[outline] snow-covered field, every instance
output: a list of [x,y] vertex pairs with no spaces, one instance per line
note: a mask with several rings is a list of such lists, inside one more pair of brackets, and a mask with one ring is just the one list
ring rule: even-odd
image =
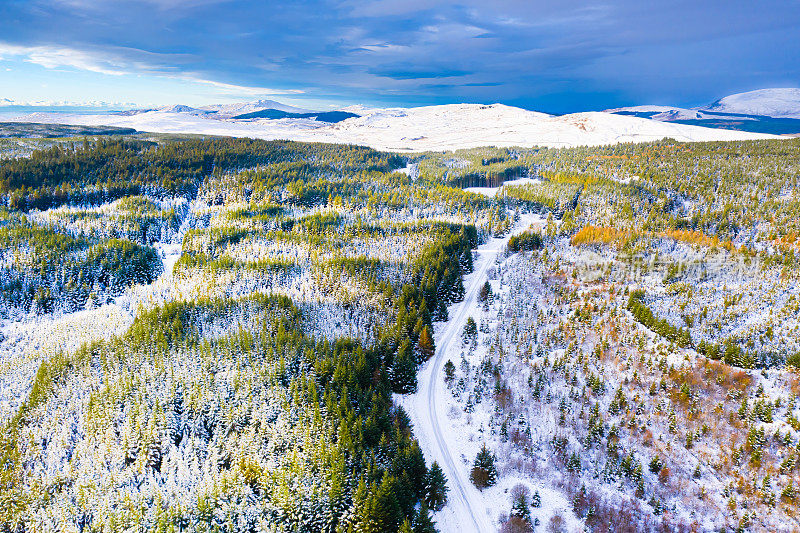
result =
[[626,112],[633,113],[652,114],[649,118],[660,121],[695,120],[701,120],[705,119],[714,120],[756,120],[753,118],[734,115],[713,114],[696,109],[690,109],[678,107],[651,105],[642,105],[610,109],[605,111],[612,113],[622,113]]
[[186,133],[257,138],[358,144],[384,150],[411,152],[415,151],[448,150],[486,146],[535,146],[564,147],[652,141],[668,137],[681,141],[743,140],[769,138],[769,135],[705,128],[600,112],[587,112],[556,116],[503,105],[453,104],[412,108],[358,109],[365,115],[333,124],[307,119],[272,119],[234,120],[175,107],[132,114],[88,115],[37,113],[18,118],[23,121],[33,122],[130,127],[141,131],[165,133]]

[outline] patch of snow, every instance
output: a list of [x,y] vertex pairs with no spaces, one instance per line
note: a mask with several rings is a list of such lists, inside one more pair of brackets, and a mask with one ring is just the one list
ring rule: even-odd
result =
[[398,172],[408,175],[411,180],[416,180],[419,176],[419,171],[417,163],[408,163],[405,167],[395,170]]
[[490,197],[496,197],[499,191],[505,186],[523,185],[542,182],[542,180],[537,178],[521,178],[513,180],[505,181],[501,187],[473,187],[465,188],[466,191],[484,195]]

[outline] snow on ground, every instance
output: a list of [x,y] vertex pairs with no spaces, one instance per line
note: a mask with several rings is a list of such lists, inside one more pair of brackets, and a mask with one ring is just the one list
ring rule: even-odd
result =
[[[800,88],[769,88],[730,95],[722,98],[709,105],[689,109],[673,106],[651,105],[640,105],[609,109],[605,112],[612,113],[631,112],[629,113],[654,113],[650,118],[657,121],[714,119],[741,120],[748,118],[734,115],[756,115],[780,118],[795,118],[800,119]],[[721,115],[718,113],[732,113],[732,116]],[[713,112],[714,114],[705,113],[706,111]]]
[[536,183],[541,183],[543,180],[536,178],[518,178],[520,179],[505,181],[501,187],[473,187],[465,188],[466,191],[484,195],[490,197],[496,197],[498,193],[503,186],[510,185],[510,186],[521,185]]
[[653,113],[649,118],[653,120],[662,121],[693,120],[702,120],[706,119],[713,120],[756,120],[758,119],[733,115],[712,114],[696,109],[690,109],[677,107],[653,105],[643,105],[639,106],[634,106],[618,108],[606,110],[606,112],[613,113]]
[[405,167],[394,170],[396,171],[408,175],[411,180],[416,180],[419,176],[419,171],[417,163],[408,163]]
[[800,118],[800,88],[770,88],[729,95],[704,108],[709,111],[757,115],[762,115],[781,118]]
[[556,116],[503,105],[451,104],[411,108],[363,109],[365,115],[333,124],[307,119],[259,119],[243,121],[220,118],[217,114],[181,112],[169,108],[144,112],[107,115],[91,115],[36,113],[15,119],[19,121],[128,127],[142,131],[164,133],[187,133],[270,139],[358,144],[384,150],[408,152],[438,150],[451,150],[493,145],[498,147],[533,146],[568,147],[586,145],[604,145],[625,142],[647,142],[669,137],[681,141],[741,140],[775,138],[769,135],[685,125],[601,112],[588,112]]
[[273,100],[267,99],[253,102],[236,103],[228,104],[214,104],[200,107],[199,109],[205,111],[214,113],[218,116],[226,118],[268,109],[273,109],[286,112],[295,113],[307,113],[312,112],[312,110],[284,104]]
[[6,321],[0,327],[2,338],[0,342],[0,423],[4,421],[13,413],[17,411],[20,405],[27,397],[29,388],[42,360],[60,351],[69,353],[78,349],[83,343],[120,334],[130,325],[132,318],[117,305],[110,304],[59,316],[47,315],[24,321]]
[[542,507],[534,510],[533,514],[544,526],[556,512],[563,517],[570,531],[581,529],[581,523],[572,513],[569,502],[558,492],[525,479],[501,475],[497,485],[480,492],[469,480],[469,472],[474,458],[484,441],[475,429],[461,420],[461,409],[447,389],[444,382],[443,365],[446,360],[459,360],[458,352],[461,346],[461,333],[468,316],[479,316],[477,294],[487,278],[487,273],[499,260],[511,235],[523,231],[535,223],[541,224],[545,221],[536,215],[524,215],[513,231],[504,237],[491,239],[479,248],[473,272],[465,277],[465,299],[448,309],[449,321],[435,324],[436,355],[422,366],[418,374],[419,385],[416,394],[406,396],[395,395],[395,399],[409,413],[417,437],[428,462],[438,461],[448,480],[448,504],[435,516],[439,529],[444,533],[470,531],[491,533],[498,529],[501,515],[508,512],[511,488],[520,483],[529,487],[531,494],[538,490],[542,499]]
[[[173,278],[173,267],[181,253],[181,244],[184,234],[194,223],[194,213],[205,206],[199,202],[193,202],[177,233],[169,236],[169,240],[153,244],[162,259],[163,272],[152,284],[134,286],[118,297],[94,308],[90,303],[86,309],[71,313],[41,315],[22,320],[5,320],[0,323],[0,424],[16,411],[27,396],[34,377],[42,361],[60,351],[67,353],[74,352],[84,343],[109,338],[123,333],[131,325],[140,306],[148,306],[174,299],[179,296],[198,297],[202,292],[202,288],[194,286],[187,281],[179,282]],[[113,204],[106,204],[97,208],[98,212],[109,209]],[[47,219],[48,212],[43,212],[40,216]]]

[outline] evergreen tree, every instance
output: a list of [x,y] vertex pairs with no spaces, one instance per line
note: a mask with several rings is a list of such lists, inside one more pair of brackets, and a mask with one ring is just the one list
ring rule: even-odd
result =
[[438,321],[444,321],[448,320],[448,316],[447,305],[445,299],[441,296],[437,298],[437,304],[434,312],[432,316],[433,320]]
[[423,501],[416,515],[414,523],[414,533],[437,533],[435,523],[430,515],[428,508]]
[[444,366],[445,377],[445,381],[449,383],[453,381],[455,374],[455,367],[454,363],[449,359]]
[[537,489],[531,499],[531,505],[533,508],[537,508],[541,507],[541,497]]
[[411,521],[407,518],[405,518],[398,531],[398,533],[414,533],[414,530]]
[[472,316],[468,317],[468,318],[464,327],[462,338],[465,343],[469,342],[477,337],[477,326],[475,321]]
[[417,389],[417,362],[412,353],[410,346],[410,341],[407,337],[401,345],[399,349],[392,368],[392,390],[397,393],[405,394],[414,393]]
[[429,330],[428,325],[422,328],[419,336],[418,345],[418,349],[421,360],[420,362],[430,359],[435,353],[435,347],[434,342]]
[[487,302],[492,294],[492,290],[491,285],[488,280],[487,280],[481,288],[479,294],[478,298],[480,302]]
[[399,504],[396,497],[397,483],[394,477],[385,474],[378,488],[371,493],[367,498],[367,502],[362,511],[362,525],[365,531],[385,532],[397,530],[400,523],[401,511]]
[[[410,503],[410,507],[416,506],[417,501],[425,495],[425,482],[427,474],[427,467],[417,440],[411,439],[410,443],[402,449],[398,450],[398,454],[391,472],[406,474],[410,483],[414,488],[414,499]],[[408,507],[404,505],[404,508]]]
[[494,454],[490,452],[484,443],[481,449],[476,456],[470,476],[471,481],[480,489],[496,484],[497,478],[497,470],[495,464],[495,459]]
[[424,500],[428,507],[435,511],[440,511],[447,501],[447,494],[448,490],[446,478],[441,468],[436,461],[434,461],[426,477],[426,492]]
[[531,522],[531,515],[526,491],[520,490],[516,492],[513,498],[513,502],[511,512],[510,511],[511,516],[515,516],[529,523]]

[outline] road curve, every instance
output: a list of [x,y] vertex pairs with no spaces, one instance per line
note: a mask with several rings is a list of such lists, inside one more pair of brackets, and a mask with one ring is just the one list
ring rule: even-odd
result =
[[[443,402],[439,400],[443,382],[442,367],[452,349],[460,342],[460,334],[466,322],[469,310],[475,305],[480,288],[486,280],[486,274],[497,258],[504,250],[512,232],[504,237],[491,239],[478,249],[478,258],[475,262],[473,272],[464,277],[465,295],[463,301],[449,308],[449,319],[436,334],[436,354],[419,372],[419,384],[417,393],[404,402],[414,423],[414,431],[427,455],[440,464],[448,480],[449,490],[447,508],[448,514],[458,522],[457,527],[451,523],[444,531],[491,533],[497,530],[486,511],[486,503],[481,494],[468,479],[467,468],[456,464],[443,433],[441,421],[446,416],[442,411]],[[526,216],[516,225],[514,234],[526,229],[536,217]]]

